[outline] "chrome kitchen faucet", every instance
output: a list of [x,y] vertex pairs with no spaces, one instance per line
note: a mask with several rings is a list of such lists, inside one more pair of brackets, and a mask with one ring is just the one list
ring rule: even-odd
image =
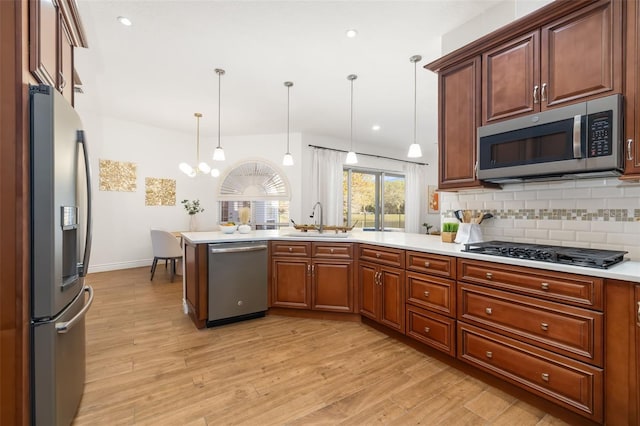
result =
[[312,214],[311,212],[310,218],[314,218],[315,214],[316,207],[319,206],[320,210],[320,223],[318,231],[321,233],[323,232],[323,208],[321,203],[319,202],[317,202],[313,207]]

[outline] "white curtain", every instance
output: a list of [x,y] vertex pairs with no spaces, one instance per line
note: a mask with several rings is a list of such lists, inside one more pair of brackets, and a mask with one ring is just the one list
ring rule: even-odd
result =
[[343,174],[344,154],[340,152],[324,149],[314,148],[313,154],[312,171],[312,193],[315,197],[315,201],[319,201],[323,205],[324,221],[324,225],[330,225],[343,226]]
[[427,208],[426,199],[426,191],[425,166],[412,163],[408,163],[404,165],[405,179],[405,232],[420,233],[422,225],[421,221],[422,213],[426,213]]

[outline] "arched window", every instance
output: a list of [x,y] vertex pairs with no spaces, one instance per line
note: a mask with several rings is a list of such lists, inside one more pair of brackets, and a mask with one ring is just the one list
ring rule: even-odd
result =
[[284,175],[277,171],[276,167],[264,162],[255,160],[242,163],[230,170],[221,183],[218,195],[220,211],[219,216],[221,222],[231,221],[240,222],[239,212],[242,207],[249,207],[251,211],[251,224],[254,229],[275,229],[288,226],[289,216],[290,187]]

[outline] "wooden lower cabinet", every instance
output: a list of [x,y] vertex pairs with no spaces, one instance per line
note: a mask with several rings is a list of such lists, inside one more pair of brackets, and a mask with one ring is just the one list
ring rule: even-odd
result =
[[472,365],[528,390],[533,393],[597,422],[603,422],[603,370],[588,364],[582,363],[546,350],[458,321],[457,331],[458,335],[458,358]]
[[407,304],[406,307],[406,335],[416,340],[443,352],[455,357],[455,344],[456,322],[454,319],[441,315]]
[[354,300],[353,293],[354,289],[353,280],[353,261],[327,260],[313,260],[311,265],[312,271],[312,309],[317,310],[344,312],[353,312],[354,306]]
[[276,307],[303,309],[311,309],[311,263],[310,259],[304,258],[272,258],[272,291],[271,306]]
[[207,244],[193,244],[184,240],[185,284],[185,301],[188,313],[197,328],[205,328],[208,316],[208,273],[207,250]]
[[635,405],[635,419],[636,425],[640,420],[640,285],[634,285],[634,300],[633,307],[635,314],[635,340],[634,351],[635,368],[636,372],[635,377],[635,383],[633,387],[634,396],[633,401]]
[[404,293],[405,271],[401,269],[364,262],[359,262],[358,273],[360,288],[360,298],[359,302],[361,314],[404,334],[405,330],[405,300]]

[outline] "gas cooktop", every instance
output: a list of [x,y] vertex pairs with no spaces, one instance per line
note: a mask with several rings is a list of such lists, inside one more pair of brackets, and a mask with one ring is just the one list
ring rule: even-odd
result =
[[605,269],[622,261],[626,251],[617,251],[570,247],[548,245],[534,244],[499,241],[491,241],[487,242],[482,242],[466,244],[463,251],[484,254],[546,262]]

